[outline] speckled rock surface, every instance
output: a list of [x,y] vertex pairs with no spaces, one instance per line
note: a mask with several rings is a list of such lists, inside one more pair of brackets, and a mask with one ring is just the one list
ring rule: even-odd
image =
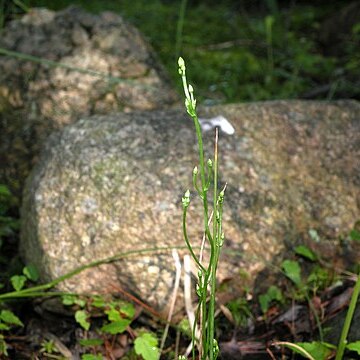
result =
[[[182,111],[169,110],[163,111],[97,116],[80,120],[50,139],[39,163],[28,179],[22,212],[21,252],[27,262],[36,263],[44,280],[49,280],[90,261],[114,255],[121,252],[152,247],[183,245],[181,225],[181,196],[186,188],[191,188],[192,167],[197,164],[197,148],[192,122]],[[350,101],[329,103],[292,101],[220,106],[201,110],[203,116],[224,115],[235,127],[235,135],[220,134],[220,183],[228,182],[224,211],[225,249],[232,251],[223,255],[219,270],[219,281],[229,277],[240,280],[240,269],[247,271],[254,279],[264,265],[288,246],[307,236],[309,228],[316,229],[324,239],[332,239],[351,228],[360,215],[360,103]],[[65,289],[80,291],[114,291],[113,284],[117,284],[161,310],[168,304],[174,280],[174,266],[170,251],[158,255],[134,256],[130,259],[86,271],[61,286]],[[200,245],[202,224],[200,201],[193,200],[189,212],[189,233],[192,241]],[[207,157],[212,157],[213,135],[205,132],[204,140]]]
[[[19,20],[10,22],[2,31],[0,39],[0,47],[62,64],[64,65],[56,67],[49,63],[42,64],[24,60],[11,56],[0,56],[0,159],[6,166],[1,168],[0,181],[17,181],[22,183],[38,152],[42,142],[50,132],[83,116],[94,114],[103,114],[116,111],[148,110],[168,107],[178,100],[165,72],[153,51],[136,28],[127,22],[120,16],[110,12],[93,15],[78,8],[71,7],[62,11],[56,12],[36,8]],[[91,73],[72,70],[66,67],[73,67],[83,70],[88,69]]]

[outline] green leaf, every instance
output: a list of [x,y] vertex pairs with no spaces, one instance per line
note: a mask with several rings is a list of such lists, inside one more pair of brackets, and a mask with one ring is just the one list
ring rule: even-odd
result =
[[119,311],[116,309],[112,307],[110,309],[105,311],[105,312],[108,316],[108,320],[112,322],[117,322],[122,320],[122,318]]
[[131,320],[127,319],[122,319],[119,321],[115,321],[103,326],[101,329],[102,332],[108,333],[113,335],[121,333],[125,331],[131,322]]
[[0,195],[3,196],[8,197],[12,195],[10,191],[6,185],[2,184],[0,184]]
[[4,336],[0,334],[0,355],[3,355],[8,356],[7,349],[7,345],[4,339]]
[[85,346],[98,346],[103,344],[105,342],[101,339],[95,338],[91,339],[83,339],[79,340],[80,345]]
[[81,357],[82,360],[103,360],[103,356],[100,354],[95,355],[91,354],[83,354]]
[[282,264],[281,266],[285,274],[295,285],[300,286],[301,284],[301,270],[298,262],[296,261],[289,260],[285,260]]
[[2,310],[0,314],[0,319],[4,322],[8,324],[16,325],[20,326],[24,326],[22,322],[12,311],[6,310]]
[[92,298],[92,302],[91,305],[95,307],[100,308],[105,307],[106,303],[104,299],[100,296],[95,296]]
[[296,254],[306,258],[307,259],[311,261],[316,261],[318,258],[315,252],[314,252],[309,248],[306,246],[302,245],[295,247],[295,252]]
[[281,291],[277,286],[273,285],[271,285],[267,292],[272,299],[277,301],[282,302],[284,300],[283,295]]
[[120,312],[127,316],[128,318],[133,319],[133,318],[135,315],[135,308],[133,304],[129,303],[124,303],[120,308]]
[[11,328],[7,325],[3,323],[0,323],[0,332],[1,330],[5,330],[5,331],[10,329]]
[[360,241],[360,232],[355,229],[351,230],[351,231],[349,235],[351,240],[356,241]]
[[346,347],[348,350],[357,352],[358,355],[360,355],[360,339],[359,341],[353,342],[346,345]]
[[62,296],[62,303],[65,305],[70,306],[75,304],[77,296],[73,295],[66,294]]
[[270,303],[274,301],[282,302],[284,298],[282,293],[280,289],[276,286],[272,285],[273,286],[270,286],[266,293],[259,296],[259,301],[261,309],[264,314],[268,311]]
[[271,301],[270,296],[269,298],[268,294],[263,294],[259,296],[259,301],[261,310],[264,315],[268,310],[269,309],[269,305]]
[[76,297],[74,301],[74,303],[81,307],[82,308],[84,308],[86,304],[86,301],[83,299]]
[[136,338],[134,343],[135,347],[135,353],[142,356],[144,360],[158,360],[160,356],[160,354],[158,346],[158,342],[155,336],[149,333],[142,333],[141,335]]
[[13,287],[16,291],[20,291],[24,286],[26,282],[27,279],[26,276],[22,275],[15,275],[11,277],[10,280]]
[[31,265],[25,266],[23,270],[23,274],[30,280],[36,282],[39,278],[39,274],[37,268],[33,265],[29,264]]
[[83,328],[86,330],[89,330],[90,326],[90,322],[87,320],[88,316],[88,314],[83,310],[79,310],[75,312],[75,319],[81,326]]
[[327,358],[330,354],[332,349],[335,349],[336,347],[330,344],[323,342],[313,342],[309,343],[306,342],[302,343],[296,343],[304,349],[314,357],[314,359],[318,360],[327,359]]
[[325,288],[329,282],[330,280],[330,275],[327,269],[323,268],[319,266],[315,266],[308,277],[306,283],[319,288]]
[[324,342],[311,342],[298,343],[282,342],[278,342],[277,345],[282,345],[286,347],[308,359],[313,360],[325,360],[329,356],[333,349],[337,349],[335,346]]

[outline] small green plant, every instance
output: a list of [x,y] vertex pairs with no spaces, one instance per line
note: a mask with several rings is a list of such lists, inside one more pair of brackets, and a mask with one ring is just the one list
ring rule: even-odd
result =
[[260,307],[264,315],[266,315],[266,314],[269,309],[271,303],[274,302],[283,303],[285,299],[284,300],[284,296],[282,292],[277,286],[273,285],[268,288],[268,289],[266,293],[259,296],[259,301]]
[[[97,316],[101,314],[107,318],[100,328],[96,329],[99,334],[100,338],[85,339],[80,341],[80,345],[92,348],[94,353],[99,351],[98,347],[104,344],[105,340],[114,340],[117,335],[125,332],[130,327],[135,315],[135,307],[130,303],[115,299],[105,299],[104,297],[96,295],[87,298],[74,295],[65,294],[62,298],[63,304],[74,307],[75,312],[74,316],[77,323],[86,331],[90,330],[92,314],[95,312]],[[134,349],[136,354],[140,356],[145,360],[158,360],[160,355],[157,338],[152,334],[148,332],[140,331],[134,342]],[[100,354],[94,354],[87,353],[82,355],[82,359],[94,360],[98,358],[102,358]]]
[[[194,188],[202,202],[203,208],[203,224],[204,237],[210,246],[210,255],[208,265],[203,264],[201,257],[196,255],[192,245],[188,237],[186,222],[187,211],[190,204],[190,190],[187,190],[182,200],[183,208],[183,232],[185,241],[192,257],[198,267],[198,282],[196,287],[196,291],[199,298],[197,317],[200,321],[200,339],[195,339],[196,320],[193,326],[193,348],[192,355],[195,360],[195,341],[198,341],[199,354],[199,358],[204,360],[208,359],[212,360],[217,358],[219,352],[219,348],[215,338],[214,329],[215,296],[216,290],[216,273],[218,265],[220,250],[224,241],[224,236],[222,224],[222,216],[225,191],[226,186],[218,193],[218,129],[215,130],[215,141],[214,160],[209,160],[205,163],[201,129],[196,110],[196,99],[194,98],[193,87],[187,83],[185,61],[180,57],[178,61],[179,69],[185,95],[185,105],[187,112],[193,120],[197,137],[199,157],[199,168],[195,166],[192,176]],[[211,219],[209,212],[208,192],[210,188],[211,182],[213,186],[213,209],[212,230],[210,229]],[[209,288],[209,304],[207,304],[208,290]],[[197,180],[200,174],[200,181]]]
[[8,356],[7,348],[7,344],[5,339],[4,332],[6,332],[16,327],[23,327],[24,325],[22,322],[11,310],[7,309],[2,309],[0,312],[0,356],[3,355]]
[[[282,262],[281,267],[283,272],[292,282],[295,286],[296,290],[294,297],[301,300],[305,298],[314,317],[317,325],[321,342],[324,342],[323,335],[323,331],[320,318],[318,312],[315,308],[311,299],[310,292],[312,283],[317,280],[314,272],[304,281],[301,275],[301,268],[299,262],[295,260],[288,260],[288,259]],[[304,246],[300,246],[295,249],[295,253],[308,259],[315,260],[317,259],[317,255],[308,248]]]
[[134,346],[136,354],[142,356],[144,360],[158,360],[160,356],[160,353],[158,345],[158,339],[152,334],[148,332],[141,332],[137,337],[134,342]]
[[[284,273],[296,286],[300,294],[306,298],[312,311],[318,326],[319,331],[320,341],[296,343],[286,342],[275,342],[274,344],[287,347],[296,353],[310,360],[325,360],[336,354],[335,360],[342,360],[344,356],[345,350],[355,352],[360,356],[360,341],[348,343],[347,339],[350,328],[358,301],[360,292],[360,272],[357,276],[354,288],[340,337],[339,342],[337,346],[328,343],[323,340],[323,335],[320,320],[316,311],[312,306],[312,303],[309,297],[309,288],[316,289],[329,283],[328,274],[325,269],[318,266],[315,266],[305,282],[302,281],[301,274],[301,269],[299,263],[293,260],[285,260],[282,264],[282,269]],[[319,261],[319,256],[311,250],[305,246],[299,246],[294,249],[296,254],[314,262]],[[349,233],[349,238],[354,241],[358,241],[356,223],[354,229]],[[321,240],[316,231],[311,230],[310,235],[313,240],[317,242]]]
[[64,356],[60,354],[60,352],[57,347],[54,340],[43,340],[41,344],[40,353],[41,353],[43,357],[41,358],[47,359],[66,360]]
[[253,316],[252,312],[251,311],[249,303],[246,299],[247,298],[239,298],[229,302],[226,307],[230,310],[231,313],[234,320],[235,325],[239,328],[243,328],[247,326],[248,322],[248,320],[252,318]]

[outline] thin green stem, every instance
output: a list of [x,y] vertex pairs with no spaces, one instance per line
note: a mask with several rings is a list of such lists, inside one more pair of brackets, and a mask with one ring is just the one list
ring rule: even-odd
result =
[[360,272],[359,272],[355,286],[352,295],[348,310],[342,330],[338,346],[338,348],[335,360],[340,360],[344,357],[343,356],[347,343],[347,338],[350,328],[354,313],[356,308],[359,295],[360,291]]
[[310,309],[313,314],[319,333],[319,337],[321,342],[324,342],[324,338],[323,331],[320,319],[316,309],[315,308],[311,300],[307,294],[305,294],[305,296],[309,305]]
[[[200,123],[196,114],[193,118],[194,123],[197,137],[198,145],[199,156],[200,172],[201,185],[203,198],[204,218],[204,226],[205,232],[210,244],[212,249],[214,245],[208,222],[209,217],[208,216],[208,204],[206,186],[207,184],[205,174],[205,167],[204,154],[202,137]],[[210,252],[213,253],[213,248]],[[211,265],[211,260],[210,263]]]
[[44,291],[54,287],[60,283],[78,274],[87,269],[95,267],[104,264],[108,264],[122,259],[131,256],[157,252],[170,251],[174,249],[187,249],[187,246],[166,246],[168,247],[149,248],[145,249],[133,250],[115,255],[111,257],[95,261],[77,268],[59,277],[48,283],[16,291],[0,294],[0,302],[11,299],[23,297],[32,297],[34,293],[37,293],[37,296]]
[[203,266],[199,261],[193,250],[189,240],[188,238],[186,224],[186,220],[187,208],[184,208],[183,211],[183,222],[182,220],[183,226],[183,232],[185,241],[188,248],[192,257],[196,263],[203,272],[206,272],[206,270]]
[[[209,333],[208,341],[210,360],[214,359],[213,343],[214,337],[214,319],[215,305],[216,283],[217,254],[218,250],[218,246],[214,243],[212,249],[214,253],[210,262],[212,267],[211,276],[210,304],[209,307],[209,317],[208,321]],[[218,172],[218,127],[215,130],[215,141],[214,158],[213,181],[214,185],[213,192],[213,210],[214,214],[213,225],[213,242],[215,243],[219,240],[217,232],[218,232],[218,224],[219,218],[217,202],[218,200],[217,190]]]

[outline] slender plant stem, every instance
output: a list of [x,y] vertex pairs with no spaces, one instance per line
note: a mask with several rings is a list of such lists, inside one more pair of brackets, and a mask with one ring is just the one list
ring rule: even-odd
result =
[[21,290],[0,294],[0,302],[3,301],[22,297],[33,297],[35,293],[37,297],[38,296],[42,296],[41,293],[45,294],[45,291],[49,289],[54,287],[60,283],[78,274],[87,269],[95,267],[104,264],[108,264],[122,259],[131,256],[144,254],[149,253],[168,251],[175,249],[187,249],[187,246],[172,246],[174,247],[169,246],[167,247],[149,248],[137,250],[133,250],[115,255],[111,257],[95,261],[77,268],[57,278],[52,281],[45,284],[39,285]]
[[218,166],[218,127],[215,130],[215,139],[214,160],[213,175],[214,173],[213,204],[213,210],[214,214],[213,225],[213,240],[215,243],[214,250],[214,254],[211,275],[211,289],[210,294],[209,317],[208,321],[209,333],[208,341],[209,351],[209,355],[210,360],[214,359],[213,343],[214,339],[214,320],[215,304],[216,282],[217,253],[218,247],[216,243],[219,241],[218,236],[218,225],[219,217],[217,205],[217,196]]
[[360,272],[359,272],[355,286],[352,295],[348,310],[342,330],[338,346],[338,348],[335,360],[340,360],[344,357],[343,356],[347,342],[347,338],[350,328],[354,313],[356,308],[359,295],[360,291]]
[[185,241],[188,248],[190,252],[192,257],[201,270],[204,272],[206,271],[205,269],[198,259],[193,250],[189,240],[188,238],[186,224],[186,220],[187,208],[184,208],[183,211],[183,232]]
[[310,309],[313,314],[319,333],[319,337],[321,342],[324,342],[324,338],[323,331],[320,319],[316,309],[315,308],[310,298],[306,293],[305,295],[306,299],[308,303]]

